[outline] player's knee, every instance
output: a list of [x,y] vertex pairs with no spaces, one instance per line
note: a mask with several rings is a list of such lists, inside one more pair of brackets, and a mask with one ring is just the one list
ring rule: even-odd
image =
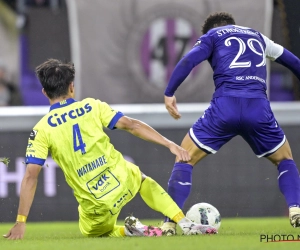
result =
[[284,145],[275,152],[269,156],[267,157],[271,162],[277,166],[284,160],[293,160],[293,158],[291,150],[288,144],[286,142]]
[[[202,158],[204,158],[204,156],[202,157],[199,157],[202,155],[196,155],[190,154],[191,159],[189,161],[185,162],[184,163],[188,164],[194,167]],[[179,159],[176,159],[176,164],[177,162],[180,163]]]
[[282,161],[287,160],[293,160],[293,158],[291,157],[287,157],[285,158],[284,158],[281,160],[277,162],[276,163],[277,167]]
[[270,161],[276,166],[278,166],[282,161],[287,160],[293,160],[292,156],[284,156],[279,158],[275,159],[277,158],[274,159],[270,158]]

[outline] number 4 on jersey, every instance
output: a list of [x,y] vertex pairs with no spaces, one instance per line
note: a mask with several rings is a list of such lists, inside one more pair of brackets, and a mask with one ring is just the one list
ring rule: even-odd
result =
[[[77,150],[81,150],[81,153],[84,154],[86,153],[85,149],[86,145],[83,141],[82,138],[79,126],[78,124],[74,124],[73,127],[73,142],[74,152],[79,151]],[[78,145],[77,146],[77,141],[80,144]]]

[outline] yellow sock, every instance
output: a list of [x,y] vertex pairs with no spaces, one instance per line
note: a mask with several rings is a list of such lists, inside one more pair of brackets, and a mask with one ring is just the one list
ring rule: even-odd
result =
[[183,214],[181,210],[173,200],[163,188],[155,181],[152,178],[148,177],[142,182],[140,190],[140,194],[142,198],[149,207],[156,211],[160,212],[166,216],[170,218],[174,218],[178,215],[180,217],[178,214],[182,213]]
[[109,237],[122,237],[126,236],[125,234],[125,230],[124,226],[121,226],[115,225],[113,230],[106,235]]
[[177,223],[184,218],[185,218],[185,216],[182,211],[180,212],[172,218],[171,219],[175,222]]

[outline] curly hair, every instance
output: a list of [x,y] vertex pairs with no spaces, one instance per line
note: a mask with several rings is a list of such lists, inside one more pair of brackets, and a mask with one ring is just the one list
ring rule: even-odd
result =
[[204,24],[202,27],[202,33],[205,34],[211,29],[216,27],[230,25],[230,24],[234,25],[235,23],[235,21],[232,15],[226,12],[218,12],[208,16],[204,23]]

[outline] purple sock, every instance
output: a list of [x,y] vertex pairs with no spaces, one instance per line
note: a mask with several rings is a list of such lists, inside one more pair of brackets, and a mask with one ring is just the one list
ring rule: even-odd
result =
[[[168,193],[176,203],[181,209],[183,208],[184,204],[188,197],[190,193],[192,184],[192,170],[193,168],[191,164],[177,162],[176,164],[175,162],[168,184]],[[167,216],[164,221],[167,222],[173,222]]]
[[289,208],[292,207],[299,207],[300,205],[300,185],[299,172],[295,163],[293,160],[282,160],[278,166],[279,175],[278,177],[278,181],[280,190],[284,196],[287,204]]

